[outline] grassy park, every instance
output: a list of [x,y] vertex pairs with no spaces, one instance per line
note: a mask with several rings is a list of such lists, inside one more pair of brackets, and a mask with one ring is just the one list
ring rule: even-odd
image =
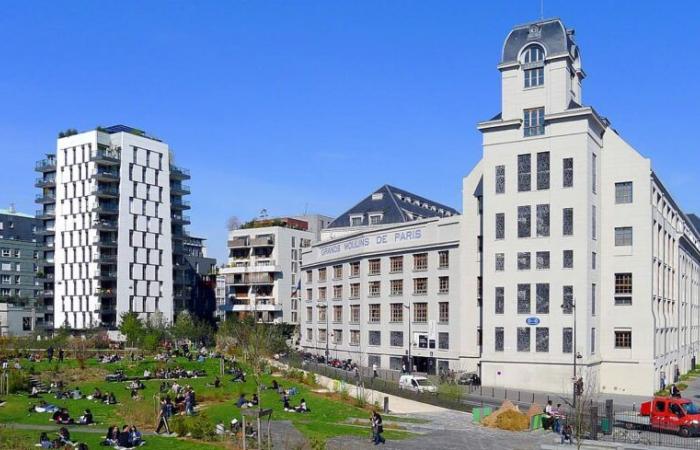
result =
[[[4,397],[5,403],[0,409],[0,449],[34,449],[42,430],[54,438],[60,426],[52,422],[50,413],[28,412],[41,400],[67,410],[75,421],[89,408],[96,423],[92,425],[69,425],[72,442],[85,442],[90,449],[98,448],[109,426],[136,425],[144,435],[145,448],[177,450],[195,448],[240,448],[241,434],[215,434],[215,426],[221,422],[227,427],[233,419],[242,420],[241,410],[235,403],[242,392],[250,399],[254,393],[259,392],[261,409],[272,408],[273,434],[275,421],[289,421],[304,439],[304,444],[287,448],[324,448],[327,439],[337,436],[369,436],[369,415],[374,405],[350,397],[344,392],[329,392],[315,384],[315,377],[294,369],[278,369],[268,364],[263,351],[254,359],[248,346],[247,358],[239,358],[235,364],[246,373],[246,382],[233,381],[231,375],[220,375],[220,357],[208,357],[201,361],[180,356],[157,362],[153,355],[158,352],[144,352],[144,359],[132,361],[126,352],[121,360],[104,364],[94,354],[75,353],[76,357],[68,350],[64,362],[48,361],[43,353],[41,362],[31,361],[26,358],[9,359],[8,377],[10,393]],[[132,399],[126,381],[106,381],[105,376],[121,370],[128,377],[142,377],[145,370],[152,371],[176,368],[206,371],[206,376],[167,380],[192,387],[196,395],[196,408],[193,416],[177,415],[170,419],[171,436],[153,435],[157,422],[161,383],[161,379],[143,380],[144,388],[138,391],[138,398]],[[65,391],[71,391],[77,387],[86,397],[98,389],[104,393],[114,393],[118,404],[111,405],[88,399],[58,399],[51,393],[45,393],[36,398],[29,398],[29,376],[46,386],[61,381]],[[300,413],[285,411],[278,392],[269,388],[274,380],[285,389],[294,388],[297,392],[288,399],[293,407],[304,398],[311,412]],[[386,430],[386,439],[401,439],[411,435],[399,425]],[[234,340],[233,347],[246,348],[244,343]],[[219,387],[213,387],[217,375],[221,382]],[[229,346],[225,350],[234,354],[240,353]],[[261,426],[264,437],[267,422]],[[278,442],[285,442],[285,438],[278,435]],[[5,349],[7,356],[13,351]],[[21,369],[13,368],[17,362]]]

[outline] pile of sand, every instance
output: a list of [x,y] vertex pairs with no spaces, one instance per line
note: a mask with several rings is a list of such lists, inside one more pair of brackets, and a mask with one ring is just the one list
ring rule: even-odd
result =
[[524,431],[529,429],[530,417],[526,414],[522,413],[516,405],[506,399],[499,408],[491,414],[482,420],[482,424],[488,427],[514,431]]

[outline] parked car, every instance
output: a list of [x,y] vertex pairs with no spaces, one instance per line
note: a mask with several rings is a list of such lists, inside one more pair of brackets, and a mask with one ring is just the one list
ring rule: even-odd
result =
[[677,433],[682,437],[696,436],[700,435],[700,409],[689,400],[675,397],[656,397],[652,400],[642,403],[639,412],[624,412],[615,414],[615,422],[629,429],[646,429],[654,431],[668,431]]
[[481,382],[480,378],[477,373],[472,372],[468,373],[462,373],[457,380],[457,384],[461,385],[480,386]]
[[420,393],[433,393],[437,392],[437,387],[427,378],[423,376],[416,376],[408,374],[405,374],[400,376],[399,383],[399,388],[409,390]]

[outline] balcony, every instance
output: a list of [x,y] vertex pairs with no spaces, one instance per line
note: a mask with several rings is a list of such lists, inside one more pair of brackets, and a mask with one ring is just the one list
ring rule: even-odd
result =
[[259,247],[274,246],[274,238],[271,236],[265,236],[263,237],[258,237],[251,239],[251,243],[253,247]]
[[115,248],[118,246],[118,242],[116,238],[117,237],[108,237],[104,236],[102,237],[98,236],[94,236],[92,241],[94,245],[96,245],[100,247],[110,247]]
[[41,246],[44,251],[52,251],[54,248],[54,241],[52,240],[50,241],[46,241],[41,243]]
[[55,218],[55,210],[38,210],[34,213],[37,219],[46,220]]
[[172,223],[175,224],[179,224],[183,225],[190,224],[190,217],[187,215],[183,215],[173,214],[171,218]]
[[117,276],[117,271],[101,271],[94,277],[98,280],[105,281],[112,281],[116,280]]
[[183,252],[183,247],[182,243],[178,242],[174,242],[172,246],[172,250],[174,254],[182,254]]
[[50,289],[45,290],[41,291],[40,290],[40,295],[45,298],[52,298],[54,295],[54,291]]
[[170,191],[171,191],[171,195],[178,195],[176,196],[188,195],[191,193],[190,188],[189,186],[185,184],[180,183],[178,184],[171,184]]
[[94,212],[100,214],[117,214],[119,213],[119,209],[117,204],[110,204],[100,203],[102,204],[95,205],[92,210]]
[[52,175],[50,178],[37,178],[35,182],[35,187],[42,188],[46,188],[55,187],[56,184],[55,179]]
[[237,237],[228,241],[228,247],[231,248],[241,248],[248,247],[250,246],[249,241],[247,237]]
[[119,189],[115,186],[102,186],[98,185],[93,188],[92,194],[98,197],[105,198],[117,198],[119,195]]
[[118,227],[118,222],[115,220],[94,220],[93,223],[93,228],[97,230],[106,231],[117,231]]
[[120,151],[108,148],[103,148],[99,147],[93,151],[90,157],[90,161],[101,163],[101,164],[118,165],[120,162]]
[[244,276],[234,277],[232,285],[267,285],[274,284],[274,277],[269,275],[265,273],[251,273]]
[[176,166],[171,164],[170,167],[170,177],[173,179],[178,179],[180,180],[191,179],[189,170],[182,168]]
[[48,172],[55,171],[56,169],[56,162],[55,158],[49,158],[38,161],[35,166],[35,170],[41,172]]
[[175,201],[171,201],[171,207],[172,209],[183,210],[190,209],[191,207],[190,202],[188,201],[179,200]]
[[117,255],[115,254],[96,253],[93,257],[93,262],[96,262],[102,264],[113,264],[117,262]]
[[119,172],[115,170],[107,170],[98,168],[93,172],[92,176],[96,179],[100,181],[119,181],[120,177]]
[[100,298],[111,298],[115,297],[116,293],[115,294],[115,289],[111,288],[99,288],[95,290],[95,295],[99,297]]
[[55,229],[52,225],[51,227],[38,227],[35,232],[36,235],[44,236],[48,235],[52,235],[55,233]]
[[51,192],[52,193],[46,192],[47,193],[37,194],[35,198],[35,203],[45,204],[48,203],[55,203],[56,201],[55,193]]

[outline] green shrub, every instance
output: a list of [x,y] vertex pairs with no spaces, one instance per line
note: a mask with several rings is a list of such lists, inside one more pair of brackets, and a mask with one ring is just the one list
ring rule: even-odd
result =
[[10,370],[8,378],[8,389],[9,393],[16,393],[21,391],[25,391],[25,392],[30,390],[29,378],[29,374],[18,370]]
[[181,416],[174,416],[169,419],[170,430],[174,433],[179,436],[186,436],[188,432],[188,428],[185,421],[185,417]]
[[675,385],[679,388],[678,389],[682,391],[687,389],[688,387],[687,383],[678,383]]

